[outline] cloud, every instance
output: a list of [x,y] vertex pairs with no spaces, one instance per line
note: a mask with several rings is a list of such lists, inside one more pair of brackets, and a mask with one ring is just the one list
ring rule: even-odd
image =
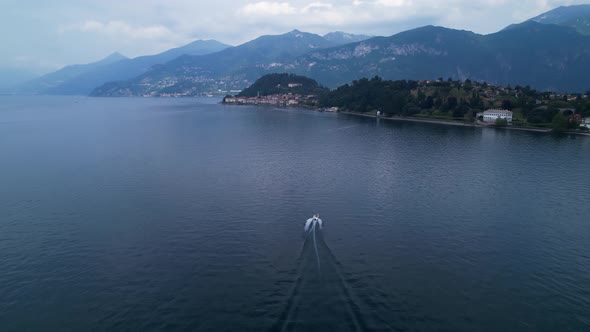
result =
[[50,61],[43,57],[26,55],[16,55],[12,60],[13,67],[18,68],[28,69],[29,70],[36,71],[40,69],[57,69],[65,66],[66,64],[63,63]]
[[252,0],[224,0],[206,1],[184,0],[112,0],[88,1],[54,0],[47,2],[28,0],[3,0],[7,2],[5,10],[0,11],[0,37],[3,41],[4,50],[0,54],[0,64],[15,64],[17,55],[31,55],[46,58],[53,63],[81,63],[95,61],[114,51],[118,51],[130,57],[160,52],[199,39],[216,39],[226,43],[236,45],[265,34],[279,34],[295,29],[321,34],[337,30],[349,32],[388,36],[404,30],[430,24],[469,30],[479,33],[490,33],[495,32],[512,23],[520,22],[558,6],[584,3],[588,0],[523,0],[519,1],[499,0]]
[[87,32],[91,32],[106,35],[134,39],[143,39],[148,40],[170,38],[174,34],[166,27],[161,25],[141,26],[133,26],[123,21],[109,21],[104,23],[94,20],[90,20],[82,22],[59,27],[60,33],[66,33],[70,31]]
[[334,5],[330,3],[314,2],[303,7],[300,12],[304,14],[306,14],[320,11],[325,10],[329,10],[333,9]]
[[356,0],[352,2],[356,6],[367,4],[386,7],[406,7],[414,4],[412,0]]
[[246,5],[241,9],[241,13],[245,15],[252,16],[270,16],[283,15],[294,14],[298,11],[287,2],[271,2],[263,1],[261,2],[251,3]]

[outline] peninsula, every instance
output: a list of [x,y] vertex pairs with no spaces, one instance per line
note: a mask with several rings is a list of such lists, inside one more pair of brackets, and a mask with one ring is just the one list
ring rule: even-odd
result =
[[359,79],[332,90],[323,87],[313,80],[305,77],[291,74],[270,74],[262,77],[249,87],[236,96],[226,96],[222,102],[229,104],[237,104],[308,107],[323,111],[330,110],[375,117],[465,125],[493,126],[528,129],[539,131],[566,131],[587,132],[590,126],[590,94],[539,92],[527,86],[506,87],[489,84],[485,82],[461,81],[440,78],[431,80],[384,80],[379,77]]

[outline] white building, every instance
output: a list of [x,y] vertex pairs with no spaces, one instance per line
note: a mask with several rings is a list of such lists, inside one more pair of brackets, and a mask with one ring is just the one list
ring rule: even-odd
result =
[[486,122],[495,122],[498,118],[505,119],[506,119],[508,123],[511,123],[512,121],[513,116],[513,112],[508,110],[500,110],[490,109],[492,110],[487,110],[483,112],[483,121]]

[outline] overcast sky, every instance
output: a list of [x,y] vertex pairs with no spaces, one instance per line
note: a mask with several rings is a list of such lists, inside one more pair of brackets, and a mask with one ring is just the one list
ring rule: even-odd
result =
[[346,32],[388,36],[404,30],[430,24],[459,29],[464,29],[484,34],[495,32],[512,23],[517,23],[559,6],[583,3],[589,1],[529,0],[325,0],[266,1],[244,0],[63,0],[3,0],[0,12],[0,39],[3,45],[0,54],[0,67],[29,68],[37,72],[54,70],[68,64],[93,62],[113,52],[117,51],[129,57],[156,53],[199,39],[215,39],[234,46],[264,34],[280,34],[294,29],[321,34],[338,30]]

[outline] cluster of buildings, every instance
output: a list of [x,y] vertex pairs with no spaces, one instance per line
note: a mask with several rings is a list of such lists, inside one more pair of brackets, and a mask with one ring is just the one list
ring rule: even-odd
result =
[[233,96],[228,96],[224,98],[223,102],[227,104],[254,105],[286,106],[309,105],[317,105],[318,100],[316,95],[303,95],[289,93],[285,94],[276,94],[264,96],[248,97]]

